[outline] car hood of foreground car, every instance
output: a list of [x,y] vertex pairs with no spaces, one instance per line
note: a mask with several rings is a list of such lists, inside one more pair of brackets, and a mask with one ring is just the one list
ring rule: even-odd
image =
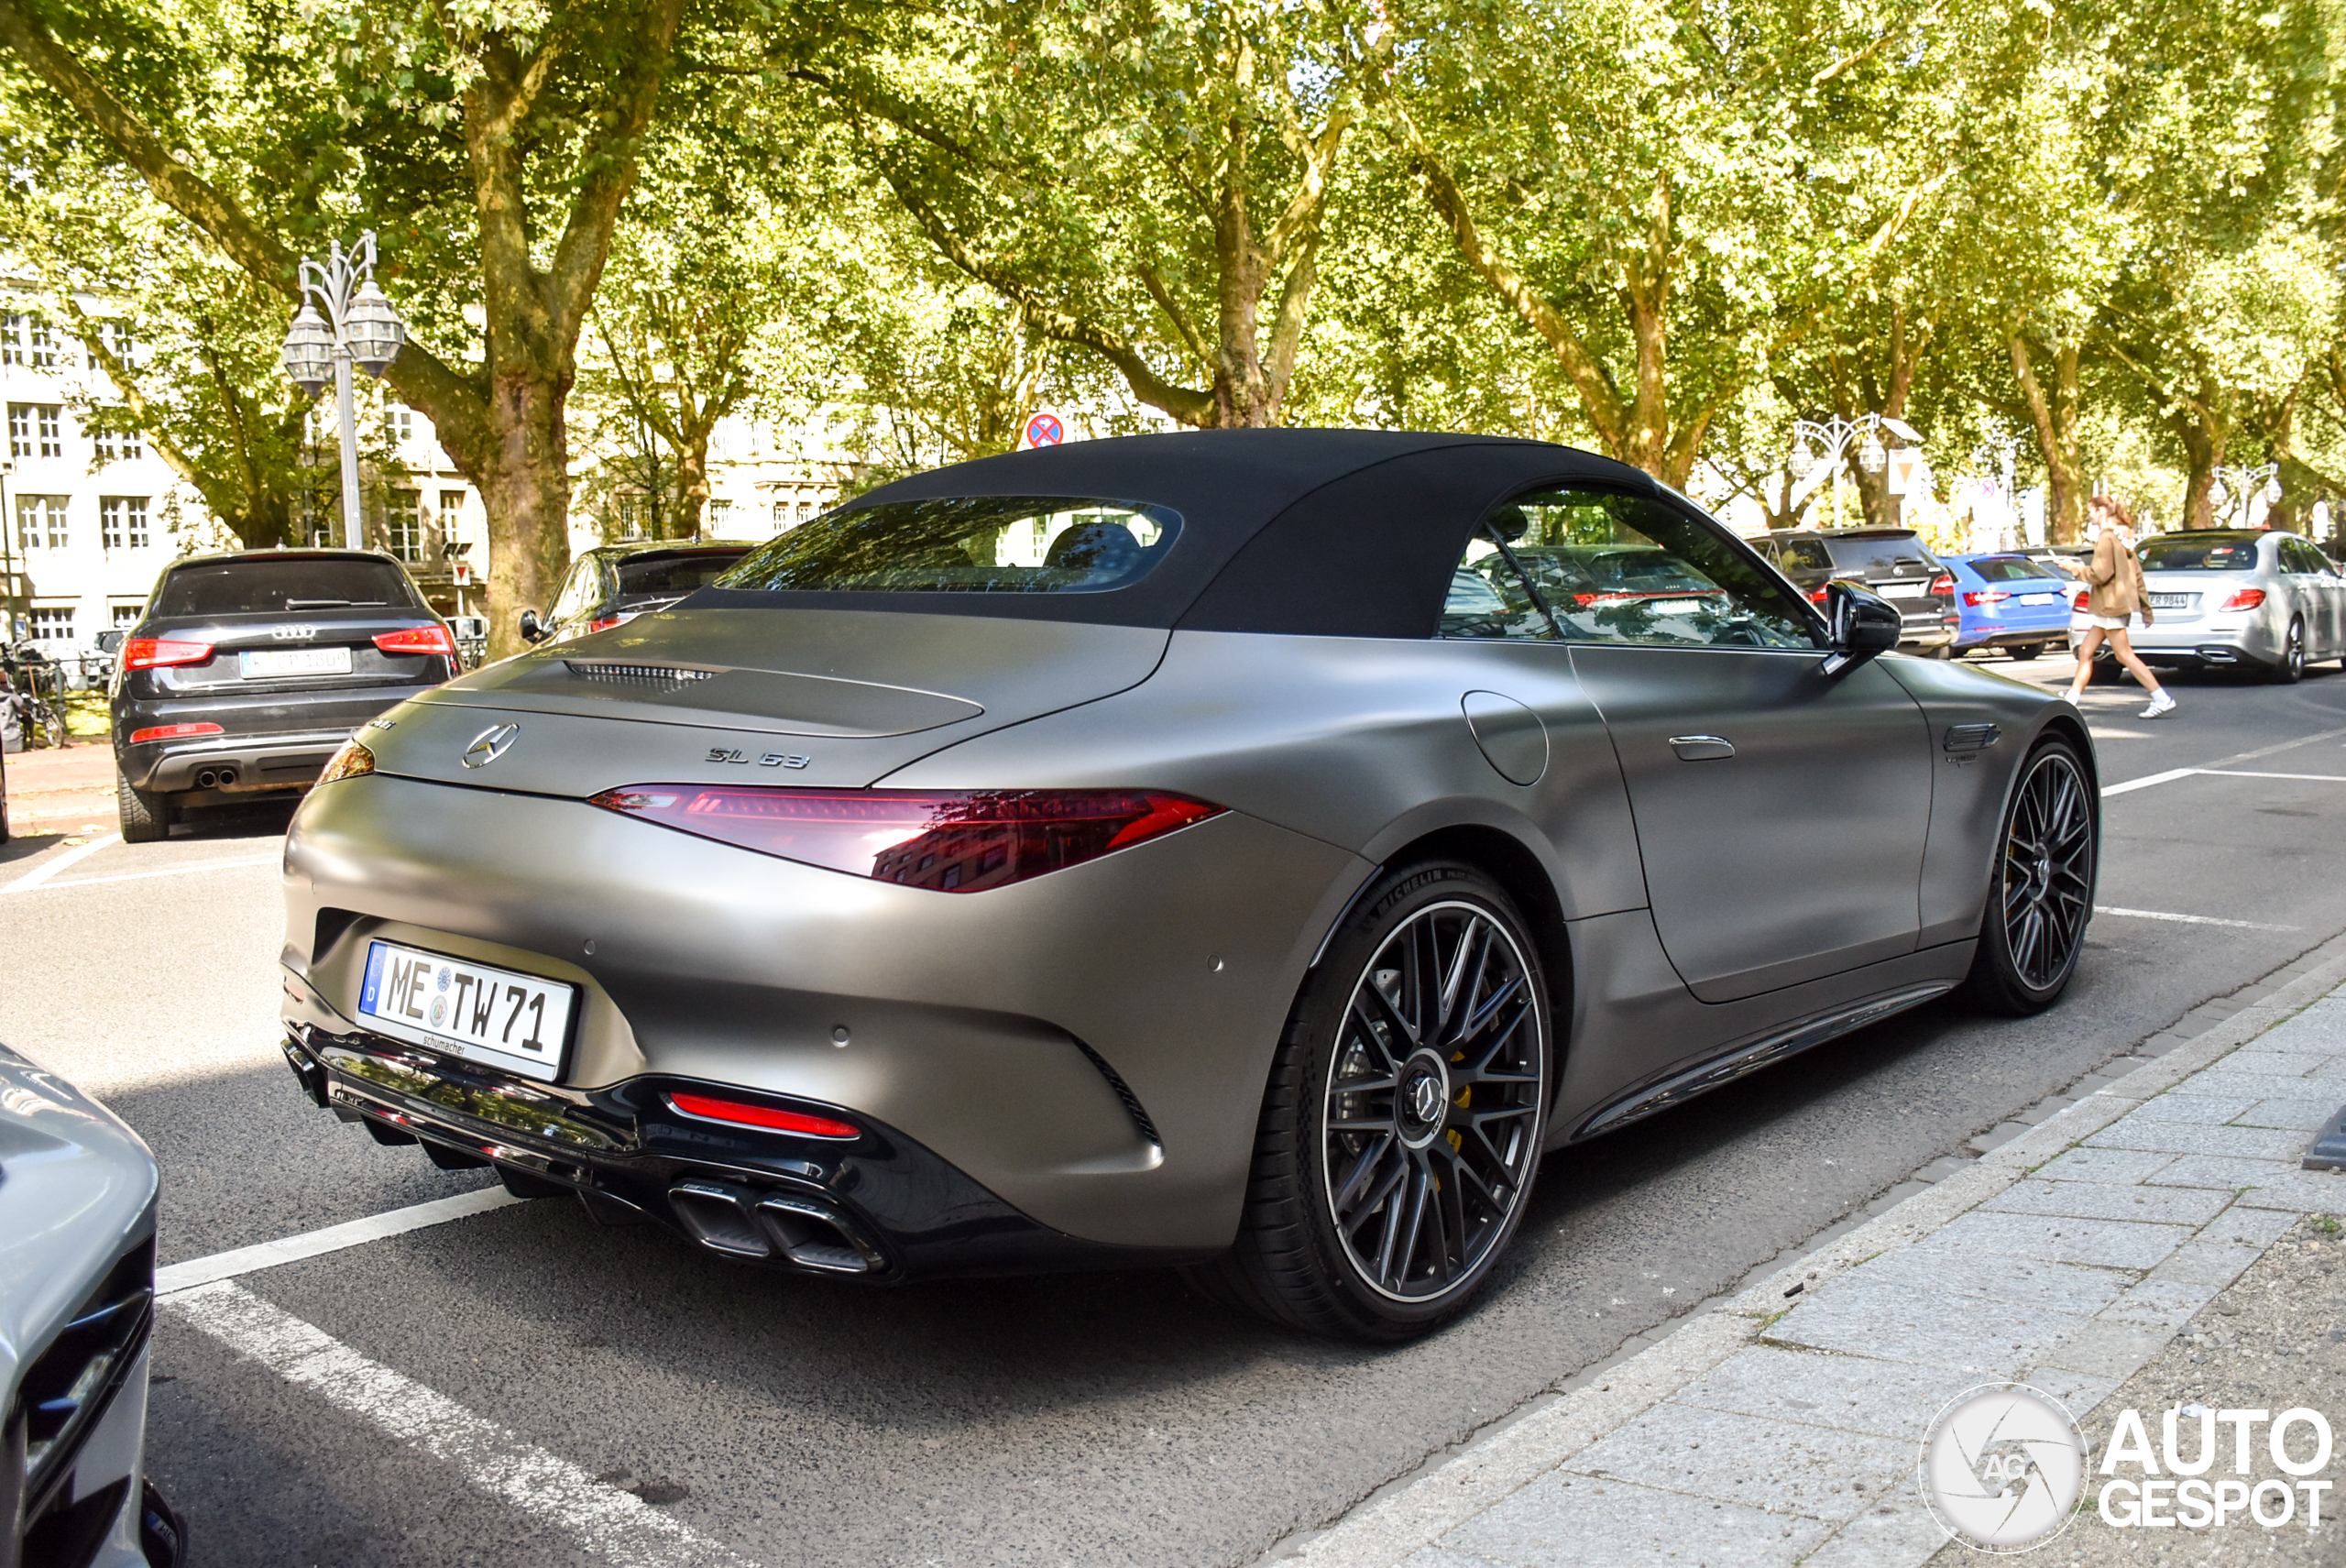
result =
[[150,1229],[159,1182],[157,1164],[138,1136],[109,1112],[56,1075],[0,1047],[0,1386],[13,1390],[26,1359],[41,1351],[134,1242]]
[[[382,773],[540,793],[579,795],[622,783],[723,779],[813,786],[861,787],[917,758],[974,735],[1124,691],[1147,678],[1162,659],[1171,633],[1157,629],[987,616],[811,609],[686,609],[636,620],[614,630],[488,665],[399,708],[360,734]],[[509,724],[518,729],[488,765],[472,747]]]

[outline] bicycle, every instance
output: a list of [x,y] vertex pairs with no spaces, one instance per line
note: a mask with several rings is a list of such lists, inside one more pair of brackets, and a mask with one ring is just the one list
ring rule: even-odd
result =
[[[0,690],[8,694],[2,699],[11,704],[27,746],[44,745],[53,750],[66,745],[66,727],[62,714],[60,672],[55,661],[43,651],[27,642],[0,647]],[[59,689],[55,699],[42,694],[44,683]]]

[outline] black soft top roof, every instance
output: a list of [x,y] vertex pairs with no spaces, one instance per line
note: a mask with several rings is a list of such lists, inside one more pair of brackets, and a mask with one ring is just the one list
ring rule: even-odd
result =
[[1590,481],[1663,494],[1643,472],[1574,448],[1505,437],[1398,432],[1277,429],[1188,432],[1083,442],[981,459],[904,478],[858,498],[850,510],[885,502],[960,496],[1058,496],[1162,505],[1182,515],[1182,532],[1162,563],[1129,587],[1102,592],[1047,594],[774,591],[705,588],[682,600],[681,609],[819,609],[972,615],[1213,630],[1424,638],[1435,630],[1450,576],[1475,523],[1503,499],[1549,481]]

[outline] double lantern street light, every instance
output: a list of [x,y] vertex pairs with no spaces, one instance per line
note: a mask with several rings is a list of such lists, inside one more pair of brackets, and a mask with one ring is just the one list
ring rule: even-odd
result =
[[1888,466],[1891,440],[1909,445],[1920,445],[1921,436],[1910,424],[1892,417],[1869,411],[1851,421],[1836,415],[1823,421],[1795,420],[1787,466],[1796,484],[1787,504],[1795,506],[1828,478],[1835,487],[1833,518],[1839,519],[1839,479],[1854,445],[1857,464],[1866,474],[1879,475]]
[[312,397],[322,391],[330,374],[335,384],[338,410],[345,545],[354,550],[364,547],[352,366],[378,378],[387,370],[408,336],[404,322],[373,280],[377,236],[370,229],[348,253],[334,240],[326,261],[301,260],[300,276],[305,301],[292,322],[283,346],[283,362],[291,378]]

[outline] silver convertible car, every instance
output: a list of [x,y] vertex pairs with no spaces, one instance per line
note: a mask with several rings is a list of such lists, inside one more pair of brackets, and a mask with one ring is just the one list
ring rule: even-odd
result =
[[1710,517],[1639,472],[1569,448],[1492,437],[1259,430],[1110,440],[986,459],[891,484],[772,541],[671,611],[476,672],[393,709],[359,732],[298,812],[286,840],[285,1051],[317,1103],[446,1166],[491,1165],[517,1192],[575,1195],[601,1221],[665,1223],[718,1254],[797,1270],[872,1279],[1178,1263],[1223,1297],[1313,1332],[1384,1340],[1426,1330],[1469,1301],[1519,1224],[1543,1150],[1601,1135],[1822,1041],[1960,987],[1991,1010],[2042,1009],[2069,983],[2090,909],[2099,828],[2091,745],[2074,707],[1993,674],[1894,656],[1896,609],[1847,584],[1814,607]]

